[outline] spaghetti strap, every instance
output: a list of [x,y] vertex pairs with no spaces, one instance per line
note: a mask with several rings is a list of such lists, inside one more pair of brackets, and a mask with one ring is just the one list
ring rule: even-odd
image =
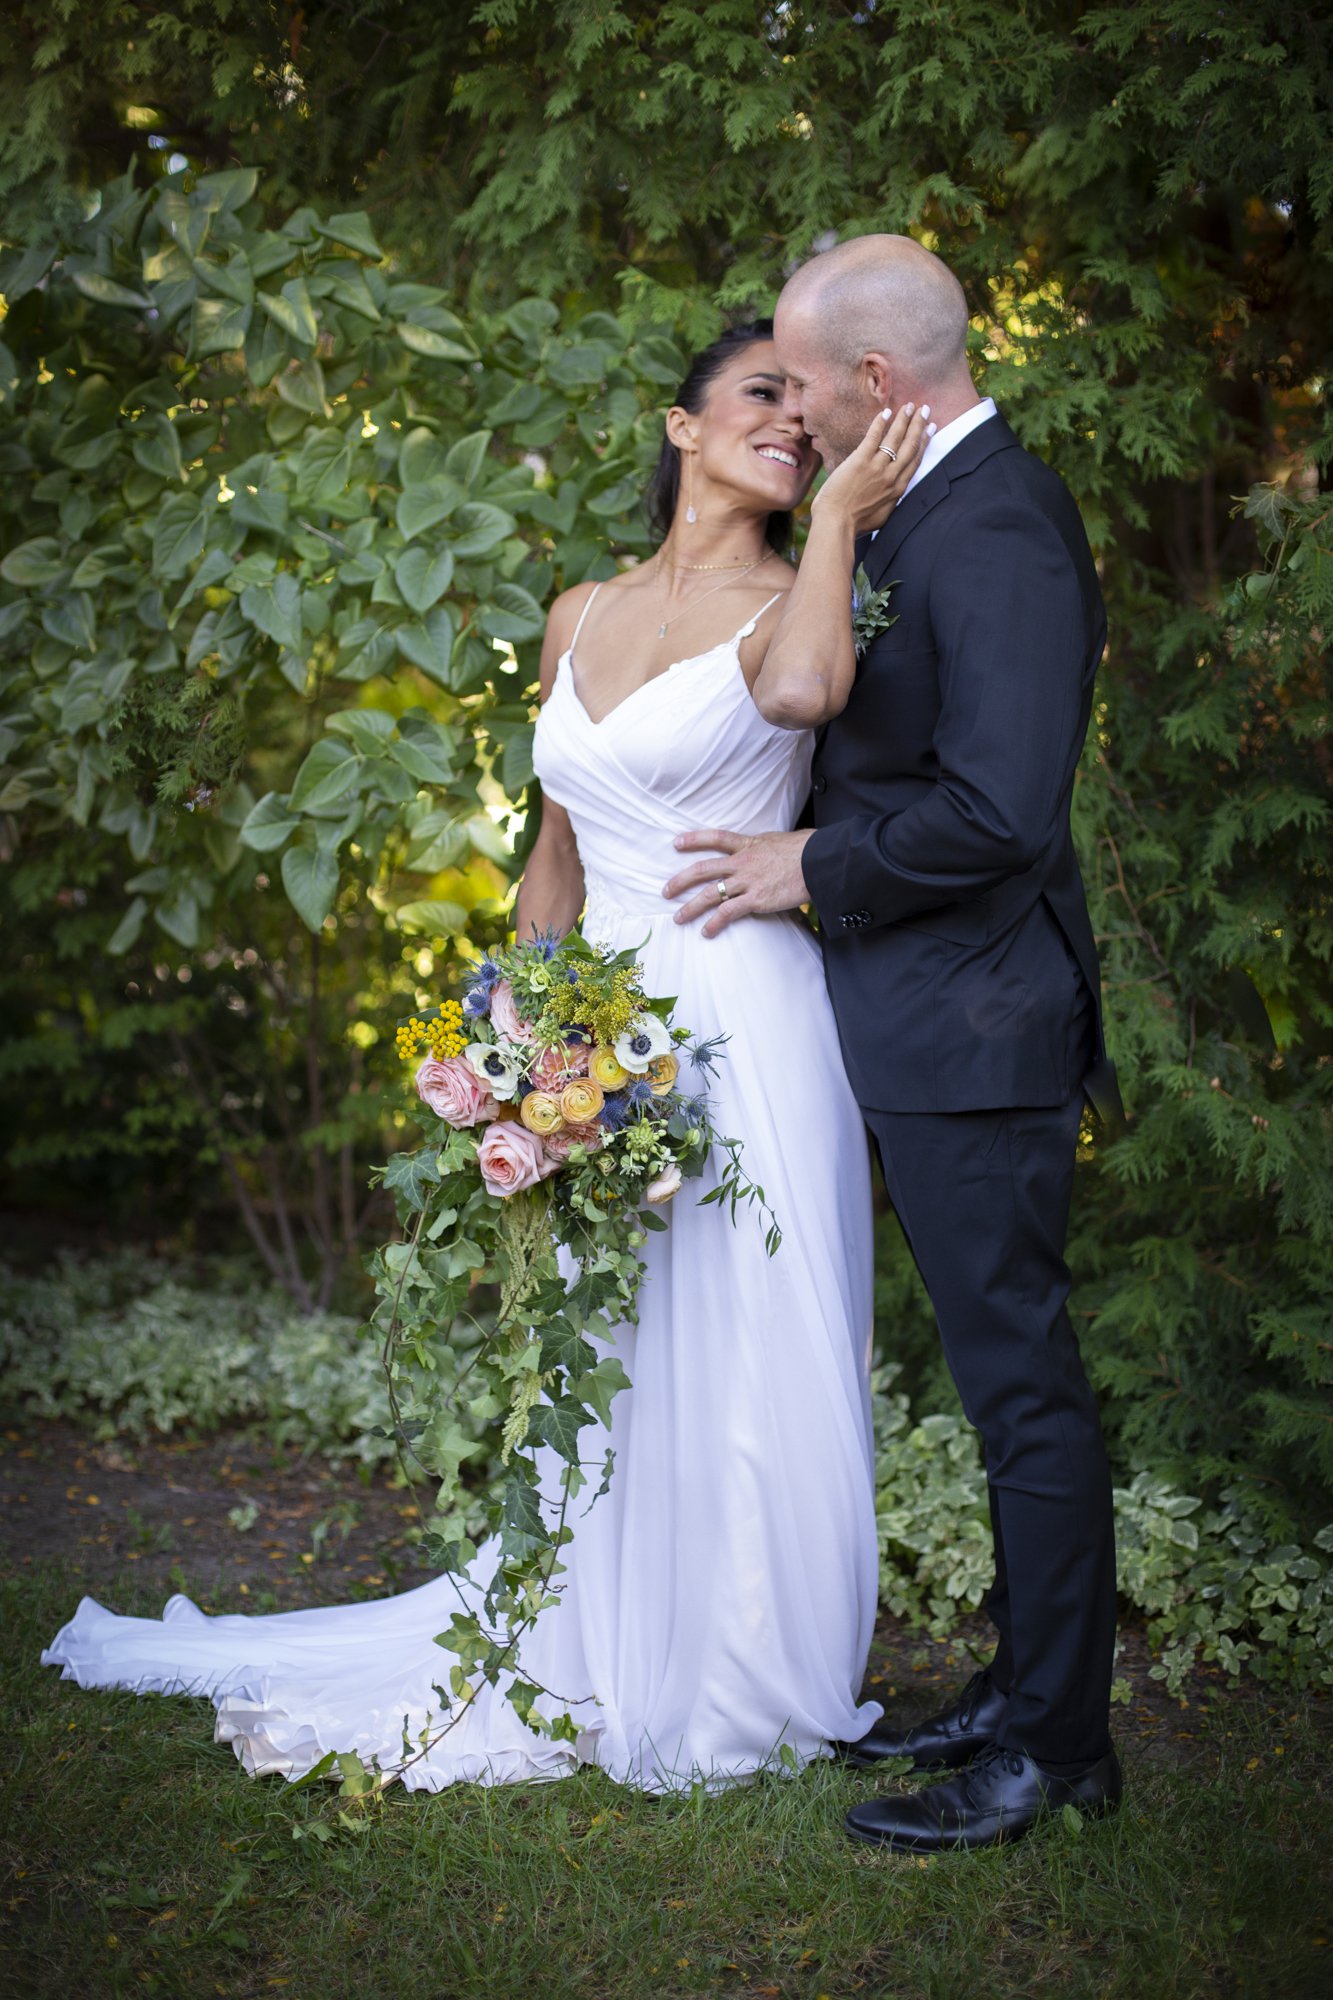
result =
[[738,645],[745,639],[752,635],[759,621],[764,615],[785,593],[780,591],[772,596],[737,633],[732,643]]
[[601,581],[595,584],[584,605],[579,617],[567,651],[571,657],[581,629],[594,600],[601,587]]

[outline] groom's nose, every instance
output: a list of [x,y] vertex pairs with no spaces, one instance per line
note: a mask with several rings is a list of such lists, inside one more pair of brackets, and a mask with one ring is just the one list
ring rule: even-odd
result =
[[801,401],[799,393],[790,382],[785,381],[783,391],[782,417],[795,427],[804,430]]

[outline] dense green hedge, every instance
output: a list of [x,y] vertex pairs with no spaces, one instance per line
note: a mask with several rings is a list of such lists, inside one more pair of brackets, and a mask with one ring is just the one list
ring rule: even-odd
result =
[[[946,252],[970,292],[977,373],[1079,497],[1102,565],[1112,636],[1075,808],[1131,1128],[1086,1135],[1071,1244],[1079,1319],[1122,1479],[1146,1470],[1312,1531],[1333,1495],[1333,1021],[1329,871],[1330,428],[1325,387],[1333,368],[1333,22],[1280,0],[1222,11],[1207,0],[766,10],[744,0],[589,11],[576,0],[489,0],[449,13],[409,0],[285,19],[189,0],[189,34],[157,15],[127,45],[118,15],[45,18],[0,113],[0,168],[19,244],[4,256],[0,518],[13,555],[0,590],[4,962],[0,977],[0,1124],[13,1160],[7,1196],[207,1231],[238,1206],[280,1280],[303,1302],[331,1300],[375,1214],[362,1199],[366,1167],[394,1138],[384,1026],[448,964],[447,934],[460,909],[477,939],[501,925],[523,782],[537,611],[553,590],[644,548],[632,495],[680,349],[737,305],[769,302],[788,262],[830,231],[907,227]],[[922,1408],[944,1407],[930,1324],[892,1223],[880,1266],[880,1342]]]

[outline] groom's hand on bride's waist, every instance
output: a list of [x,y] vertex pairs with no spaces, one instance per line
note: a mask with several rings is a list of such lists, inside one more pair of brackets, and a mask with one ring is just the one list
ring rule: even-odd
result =
[[674,843],[678,850],[703,856],[680,870],[663,888],[667,900],[684,899],[674,918],[678,924],[704,918],[703,936],[712,937],[739,918],[796,909],[810,899],[800,863],[810,830],[744,835],[722,829],[704,829],[678,835]]

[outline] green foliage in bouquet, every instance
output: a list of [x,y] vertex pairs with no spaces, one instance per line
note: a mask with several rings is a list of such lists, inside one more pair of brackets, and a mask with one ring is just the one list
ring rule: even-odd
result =
[[[770,1256],[781,1246],[777,1223],[743,1170],[740,1145],[713,1128],[706,1089],[682,1088],[680,1049],[696,1078],[707,1078],[721,1051],[671,1023],[673,1000],[644,995],[635,951],[595,947],[576,932],[560,943],[550,934],[491,951],[476,968],[466,998],[428,1007],[399,1025],[398,1052],[412,1061],[430,1135],[424,1148],[393,1155],[382,1175],[395,1200],[402,1238],[373,1253],[369,1266],[379,1300],[369,1330],[380,1340],[395,1437],[408,1475],[438,1481],[434,1521],[421,1540],[426,1558],[458,1579],[460,1608],[437,1640],[451,1652],[449,1716],[428,1729],[416,1756],[463,1713],[482,1681],[499,1685],[534,1731],[572,1737],[571,1718],[537,1708],[545,1690],[523,1673],[519,1641],[560,1593],[561,1552],[573,1537],[573,1504],[597,1475],[594,1505],[614,1474],[611,1449],[589,1458],[585,1430],[610,1424],[612,1398],[631,1385],[607,1329],[634,1322],[647,1233],[667,1228],[663,1212],[681,1185],[713,1170],[699,1205],[759,1206]],[[500,1461],[485,1498],[494,1566],[482,1589],[466,1576],[479,1554],[461,1468],[488,1445]],[[478,1316],[479,1285],[495,1310]]]

